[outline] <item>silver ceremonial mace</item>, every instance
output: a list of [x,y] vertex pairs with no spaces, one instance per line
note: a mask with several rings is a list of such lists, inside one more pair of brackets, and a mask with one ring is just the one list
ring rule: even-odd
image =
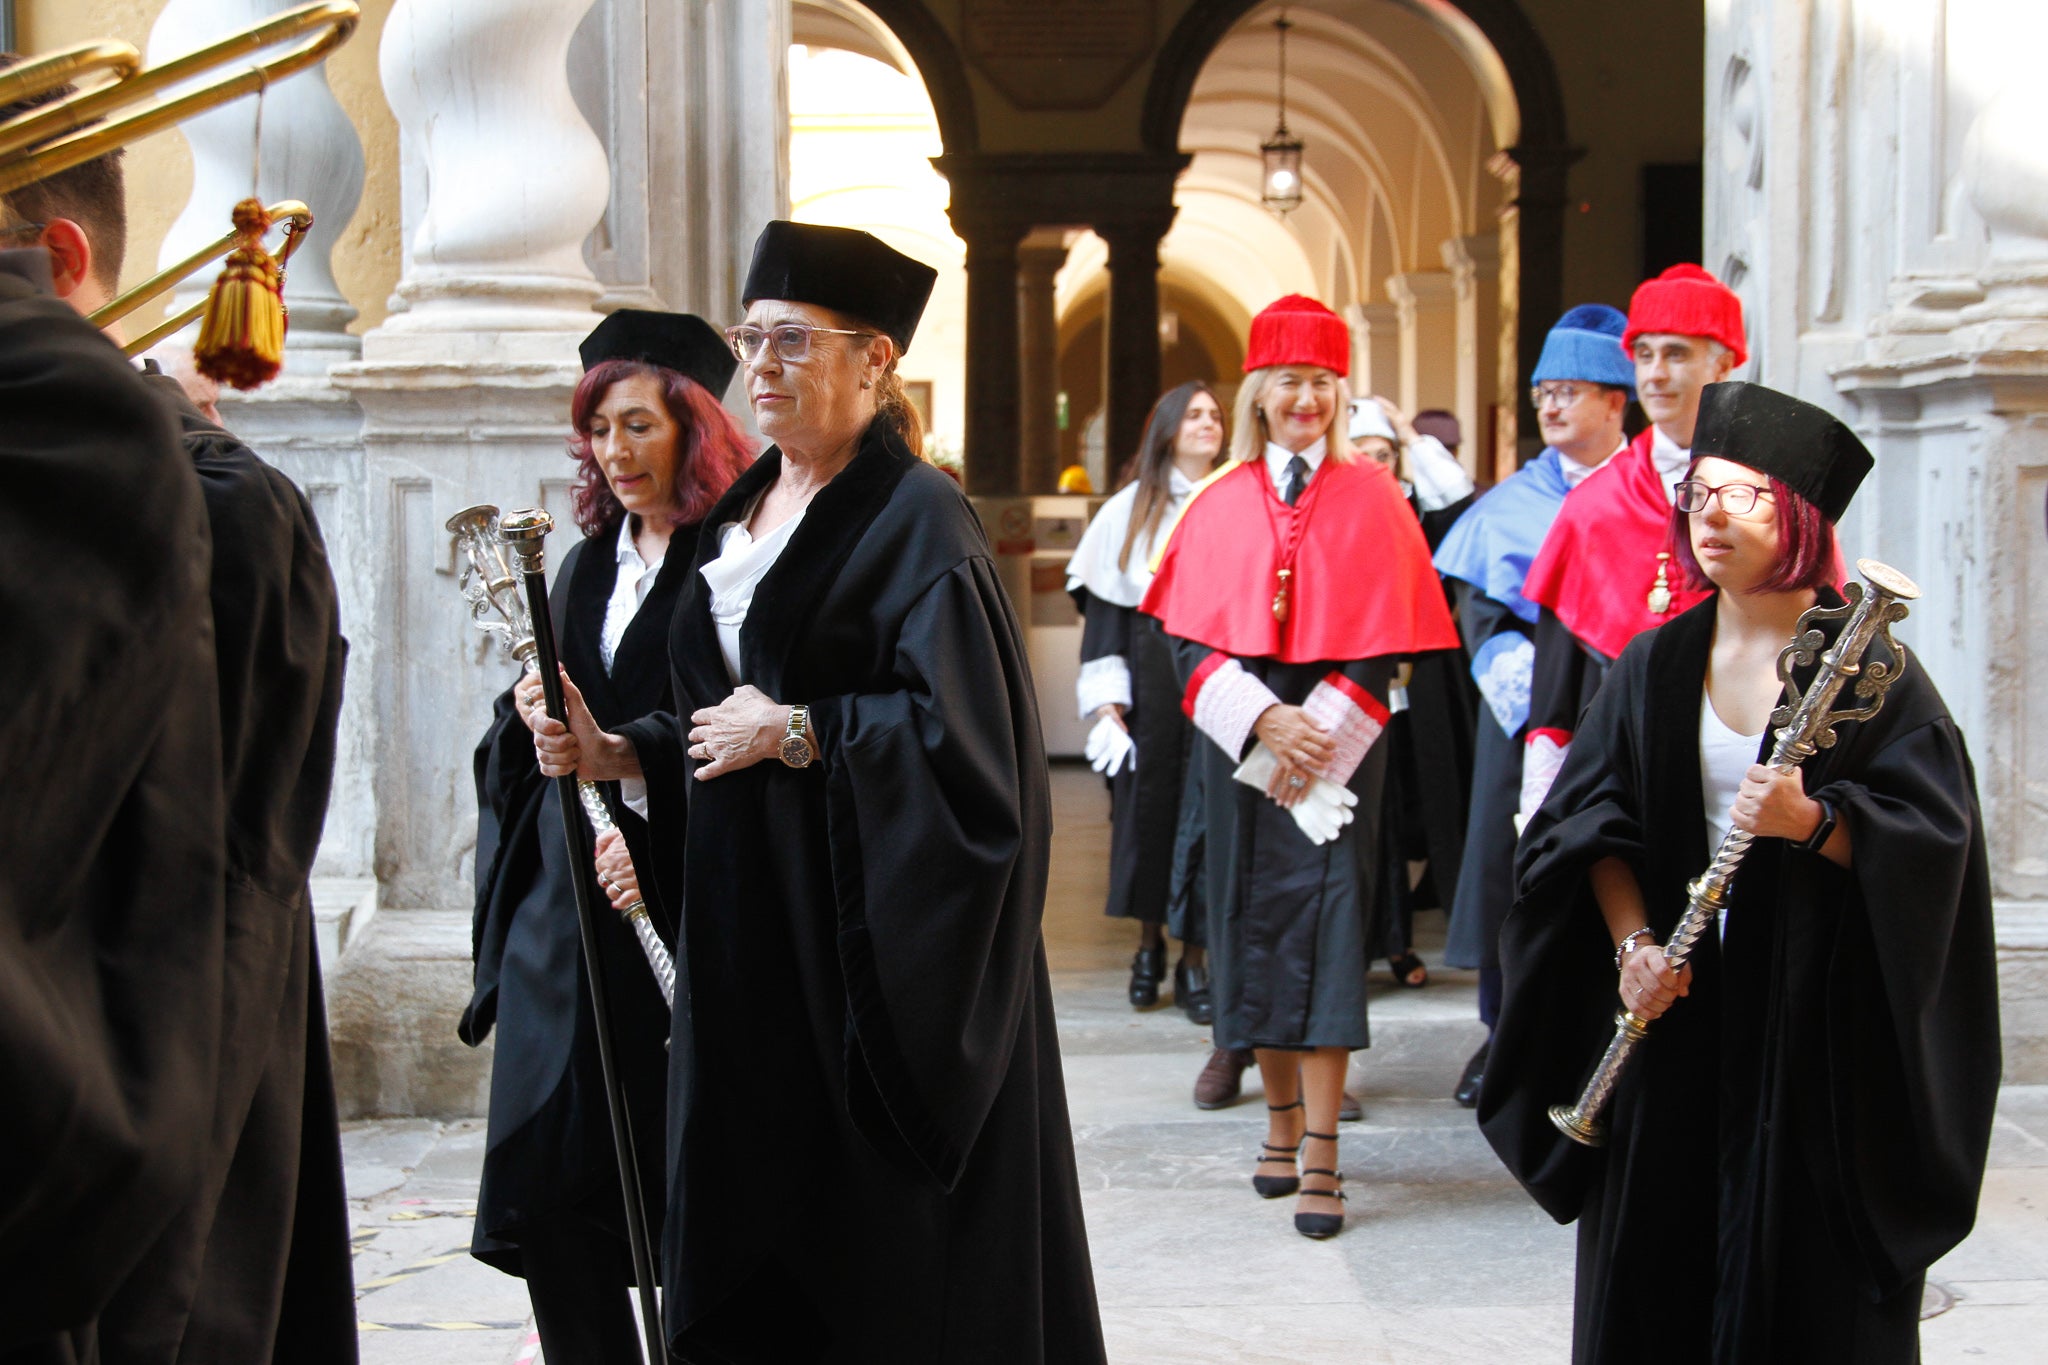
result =
[[[500,529],[499,509],[486,504],[463,509],[445,523],[464,557],[459,587],[469,604],[473,623],[482,631],[501,640],[516,661],[535,670],[536,643],[532,623]],[[637,899],[619,912],[631,924],[665,1001],[672,1009],[676,975],[674,960],[652,924],[644,900]],[[578,782],[579,802],[598,836],[616,827],[597,782]]]
[[[1773,711],[1769,723],[1779,727],[1769,765],[1788,774],[1815,753],[1836,743],[1835,726],[1846,721],[1866,721],[1878,713],[1887,691],[1906,666],[1906,651],[1892,638],[1890,626],[1910,614],[1906,603],[1919,598],[1920,590],[1909,577],[1880,562],[1862,558],[1856,567],[1868,584],[1848,584],[1843,607],[1815,606],[1801,615],[1792,640],[1779,654],[1778,671],[1788,699]],[[1593,1148],[1605,1144],[1601,1116],[1621,1073],[1652,1022],[1628,1009],[1617,1016],[1614,1036],[1574,1105],[1554,1105],[1547,1111],[1552,1124],[1573,1141]],[[1663,950],[1671,970],[1682,971],[1697,940],[1727,906],[1727,890],[1756,835],[1732,828],[1721,842],[1709,867],[1688,885],[1688,909]],[[1849,618],[1834,647],[1824,653],[1812,686],[1802,695],[1795,679],[1795,669],[1810,664],[1827,640],[1818,623]],[[1896,662],[1861,662],[1872,640],[1882,638]],[[1836,710],[1835,703],[1843,688],[1852,682],[1858,706]]]

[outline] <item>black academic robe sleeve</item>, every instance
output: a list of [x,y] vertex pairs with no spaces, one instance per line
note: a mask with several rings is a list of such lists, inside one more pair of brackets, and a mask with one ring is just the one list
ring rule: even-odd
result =
[[1541,608],[1533,634],[1536,650],[1531,689],[1531,711],[1527,726],[1528,733],[1550,732],[1560,745],[1571,743],[1586,712],[1606,676],[1611,662],[1579,641],[1548,608]]
[[1080,657],[1082,663],[1113,656],[1129,661],[1131,657],[1130,635],[1136,613],[1132,608],[1120,607],[1082,589],[1075,589],[1072,594],[1083,615],[1083,632]]
[[860,1059],[896,1131],[934,1177],[952,1187],[1003,1080],[1025,1004],[1039,937],[1049,819],[1044,782],[1019,782],[1020,773],[1044,769],[1023,635],[990,560],[980,556],[955,565],[929,586],[903,620],[891,671],[901,690],[813,699],[809,704],[826,770],[829,830],[839,894],[839,955]]
[[0,1277],[9,1310],[0,1315],[0,1352],[88,1322],[199,1182],[213,1117],[219,1046],[225,840],[218,709],[207,581],[210,545],[198,482],[171,418],[115,347],[66,305],[13,278],[0,277],[0,588],[8,645],[0,651],[0,769],[7,777],[0,866],[0,1090],[8,1099],[0,1143]]

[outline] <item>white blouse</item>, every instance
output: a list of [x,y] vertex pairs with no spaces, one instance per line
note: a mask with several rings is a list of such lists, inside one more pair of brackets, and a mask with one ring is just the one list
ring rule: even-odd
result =
[[600,650],[603,665],[608,675],[612,671],[617,650],[632,621],[655,585],[666,556],[648,562],[642,559],[635,543],[632,516],[623,518],[615,550],[617,568],[614,589],[608,602],[600,636]]
[[758,585],[779,558],[807,510],[803,509],[757,541],[746,529],[746,523],[751,517],[758,500],[741,520],[727,523],[720,530],[720,555],[699,570],[711,591],[710,607],[729,679],[736,687],[740,682],[740,635]]
[[[1748,769],[1758,761],[1762,734],[1744,735],[1725,724],[1715,710],[1703,686],[1699,730],[1700,758],[1709,852],[1716,850],[1731,829],[1730,810]],[[1725,906],[1717,928],[1725,932]]]

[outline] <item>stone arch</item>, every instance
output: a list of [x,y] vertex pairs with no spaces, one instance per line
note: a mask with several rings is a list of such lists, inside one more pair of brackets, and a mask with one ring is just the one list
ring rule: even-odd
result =
[[962,54],[953,36],[920,0],[861,0],[862,4],[889,28],[916,64],[933,106],[947,154],[966,154],[980,150],[977,109]]

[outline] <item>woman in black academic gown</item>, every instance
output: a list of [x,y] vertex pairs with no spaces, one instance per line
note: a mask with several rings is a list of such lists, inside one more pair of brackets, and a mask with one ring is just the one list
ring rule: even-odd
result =
[[696,541],[669,643],[675,711],[601,732],[570,694],[572,727],[538,726],[545,769],[594,777],[645,776],[653,824],[639,875],[682,912],[670,1079],[668,1212],[663,1244],[664,1314],[672,1348],[688,1361],[1084,1365],[1104,1360],[1040,932],[1050,848],[1050,787],[1023,637],[975,516],[955,482],[919,457],[923,434],[896,371],[937,273],[860,231],[775,221],[761,234],[745,286],[746,322],[729,330],[760,428],[775,444],[710,512]]
[[1217,1048],[1255,1050],[1269,1111],[1268,1138],[1252,1184],[1267,1199],[1300,1193],[1294,1224],[1305,1237],[1333,1237],[1343,1224],[1336,1126],[1350,1051],[1369,1046],[1365,974],[1377,920],[1380,812],[1388,749],[1377,743],[1389,718],[1387,689],[1400,660],[1457,644],[1457,637],[1423,537],[1390,470],[1350,449],[1345,410],[1350,337],[1342,319],[1315,300],[1289,295],[1254,318],[1233,427],[1234,465],[1190,497],[1142,606],[1174,641],[1187,712],[1202,737],[1195,746],[1206,816],[1204,853]]
[[[1482,1127],[1502,1158],[1555,1218],[1579,1221],[1575,1362],[1915,1362],[1924,1271],[1967,1233],[1974,1217],[2000,1068],[1990,891],[1973,771],[1962,737],[1917,658],[1908,658],[1875,719],[1841,724],[1836,743],[1787,776],[1761,763],[1773,740],[1767,721],[1782,695],[1775,662],[1806,607],[1839,600],[1832,526],[1872,462],[1852,433],[1824,411],[1755,384],[1708,386],[1674,523],[1674,558],[1709,598],[1626,647],[1603,684],[1518,852],[1519,899],[1500,936],[1505,996],[1479,1103]],[[1658,1022],[1612,1093],[1604,1149],[1575,1146],[1551,1128],[1545,1107],[1572,1098],[1611,1034],[1616,1003]],[[1735,878],[1723,922],[1701,936],[1683,973],[1672,973],[1660,949],[1686,908],[1687,889],[1731,824],[1758,836]]]
[[[527,723],[540,705],[540,679],[530,672],[498,698],[494,720],[476,754],[479,818],[475,993],[460,1025],[460,1036],[474,1047],[497,1025],[487,1142],[472,1254],[526,1280],[545,1352],[551,1360],[640,1361],[621,1193],[558,800],[539,770]],[[615,725],[660,708],[666,695],[666,637],[695,526],[746,465],[751,445],[718,402],[736,367],[721,335],[695,316],[621,310],[608,316],[581,345],[585,373],[572,398],[575,516],[586,537],[563,557],[550,598],[562,659],[595,715]],[[616,1046],[645,1191],[661,1190],[668,1011],[633,933],[617,915],[599,915]],[[607,803],[630,845],[643,843],[645,789],[623,782],[607,787]]]
[[1174,971],[1175,1002],[1196,1024],[1209,1025],[1212,1010],[1204,950],[1206,910],[1199,896],[1173,895],[1182,878],[1175,873],[1176,835],[1180,828],[1189,733],[1170,647],[1154,619],[1135,611],[1151,581],[1151,557],[1197,483],[1221,460],[1225,434],[1223,411],[1212,389],[1198,380],[1172,388],[1156,403],[1120,488],[1100,507],[1069,562],[1067,588],[1083,615],[1082,664],[1076,687],[1080,715],[1096,721],[1086,744],[1091,766],[1106,775],[1111,793],[1110,877],[1106,915],[1139,921],[1141,942],[1132,962],[1128,999],[1137,1010],[1155,1007],[1166,971],[1166,938],[1169,928],[1184,947]]

